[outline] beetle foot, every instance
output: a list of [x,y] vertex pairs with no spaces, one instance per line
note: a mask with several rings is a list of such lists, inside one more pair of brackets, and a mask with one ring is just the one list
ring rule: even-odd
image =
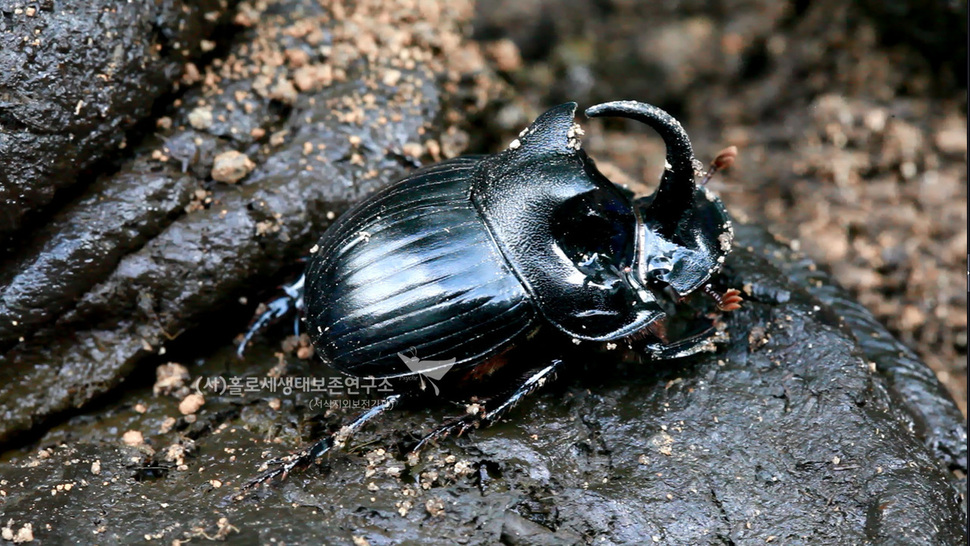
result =
[[[234,502],[243,500],[247,494],[261,487],[276,481],[283,481],[290,473],[298,468],[302,462],[302,453],[292,457],[293,460],[286,462],[271,470],[267,471],[246,483],[235,493],[228,499]],[[274,459],[263,464],[260,468],[265,469],[283,459]]]
[[453,419],[439,426],[423,437],[410,451],[408,459],[411,459],[413,455],[417,454],[428,445],[446,437],[451,435],[460,436],[466,432],[481,425],[481,418],[477,415],[468,414],[461,417]]

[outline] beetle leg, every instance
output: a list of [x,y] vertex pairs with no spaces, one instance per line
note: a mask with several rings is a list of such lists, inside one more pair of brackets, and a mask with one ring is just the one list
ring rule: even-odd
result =
[[282,286],[285,295],[273,300],[265,305],[266,310],[255,317],[237,348],[237,355],[242,359],[247,345],[252,338],[280,319],[292,313],[295,315],[294,330],[295,335],[299,335],[299,311],[303,309],[303,295],[305,275],[301,275],[299,279],[291,284]]
[[552,379],[557,371],[563,364],[563,360],[555,359],[552,363],[531,375],[502,401],[492,409],[462,416],[441,425],[422,438],[410,452],[416,454],[428,444],[451,434],[460,435],[473,428],[487,427],[498,420],[521,400],[541,387],[548,381]]
[[344,446],[349,439],[367,423],[397,406],[403,397],[400,393],[388,397],[356,418],[354,421],[299,452],[290,456],[271,460],[264,463],[263,467],[277,466],[245,484],[240,491],[243,493],[261,485],[277,479],[284,480],[292,471],[308,467],[317,459],[335,447],[340,448]]
[[427,445],[440,439],[453,434],[459,436],[468,430],[474,428],[479,419],[478,415],[467,414],[451,420],[439,426],[423,437],[411,450],[410,454],[417,454]]

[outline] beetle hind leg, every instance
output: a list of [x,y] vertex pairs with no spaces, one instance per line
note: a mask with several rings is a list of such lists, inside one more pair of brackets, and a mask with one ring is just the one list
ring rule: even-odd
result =
[[563,364],[562,360],[556,359],[543,368],[529,375],[523,382],[496,405],[492,406],[490,402],[491,409],[486,408],[473,413],[467,414],[447,422],[436,428],[426,435],[412,448],[411,453],[416,454],[429,444],[450,435],[455,435],[459,436],[471,429],[487,427],[497,421],[525,397],[536,391],[553,378]]
[[429,444],[451,435],[460,436],[469,430],[479,425],[480,416],[471,414],[467,414],[451,420],[439,426],[423,437],[410,451],[411,454],[416,454]]
[[[283,480],[293,471],[309,467],[314,461],[334,448],[342,448],[351,437],[369,422],[396,407],[401,402],[403,394],[395,394],[384,399],[376,405],[357,417],[354,421],[297,453],[286,457],[273,459],[263,464],[264,473],[244,485],[235,499],[241,499],[241,495],[257,487],[278,479]],[[272,466],[276,467],[269,470],[264,470]]]

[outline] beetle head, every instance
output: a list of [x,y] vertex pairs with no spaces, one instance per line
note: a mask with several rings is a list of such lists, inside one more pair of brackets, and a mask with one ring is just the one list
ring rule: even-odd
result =
[[613,116],[624,117],[643,122],[658,132],[664,140],[667,149],[665,169],[658,188],[652,195],[636,200],[636,206],[642,222],[639,227],[636,266],[641,282],[661,291],[668,287],[681,297],[685,296],[703,286],[721,267],[733,241],[731,223],[720,199],[705,187],[696,185],[695,160],[689,138],[680,123],[666,112],[654,106],[634,101],[617,101],[593,106],[585,111],[588,117]]
[[642,120],[659,132],[667,145],[667,168],[656,193],[639,201],[604,177],[580,146],[578,138],[582,133],[574,122],[575,102],[562,105],[545,112],[504,151],[480,162],[471,197],[511,268],[531,293],[540,311],[557,327],[575,338],[597,340],[617,339],[638,332],[666,315],[658,297],[672,289],[679,298],[699,288],[718,270],[731,245],[730,225],[719,199],[694,183],[694,159],[686,133],[677,121],[661,109],[631,100],[597,105],[586,111],[590,117],[612,115]]
[[644,287],[636,270],[640,227],[639,211],[631,196],[612,183],[596,169],[594,162],[581,150],[578,139],[581,134],[574,120],[576,103],[569,103],[554,108],[543,114],[512,143],[508,150],[481,161],[472,193],[472,198],[500,250],[547,320],[574,338],[595,340],[616,339],[633,333],[665,315],[655,295]]

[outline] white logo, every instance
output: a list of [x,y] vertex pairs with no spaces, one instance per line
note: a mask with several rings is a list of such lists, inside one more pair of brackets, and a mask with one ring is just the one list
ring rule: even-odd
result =
[[453,358],[446,360],[422,360],[417,356],[416,349],[412,347],[410,350],[410,356],[401,352],[397,353],[399,357],[411,371],[418,375],[422,382],[421,388],[424,389],[424,380],[426,377],[432,386],[436,395],[440,394],[438,387],[431,379],[440,380],[455,364],[457,358]]

